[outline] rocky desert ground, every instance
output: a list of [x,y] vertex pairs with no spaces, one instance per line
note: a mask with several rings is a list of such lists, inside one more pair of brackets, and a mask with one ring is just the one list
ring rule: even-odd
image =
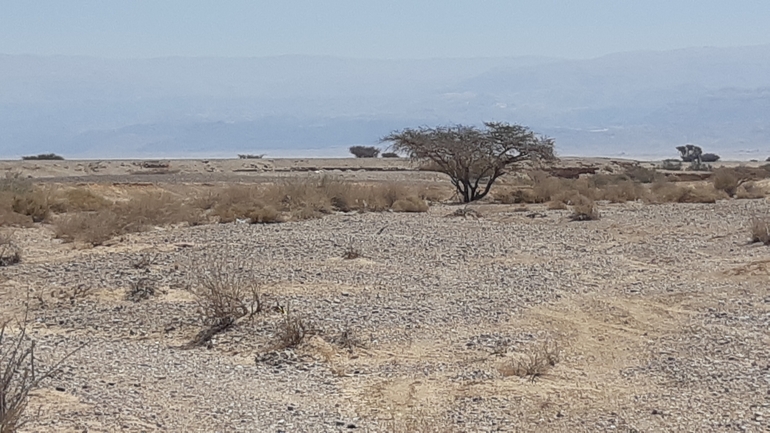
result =
[[[751,194],[728,194],[684,203],[640,199],[607,200],[597,196],[600,219],[572,222],[570,202],[516,203],[492,198],[469,206],[454,203],[448,181],[440,174],[416,170],[406,161],[241,160],[205,161],[175,161],[159,169],[140,161],[50,161],[0,162],[0,168],[53,197],[60,190],[79,189],[118,204],[134,191],[161,190],[183,201],[208,189],[213,196],[235,183],[253,187],[290,180],[334,176],[343,182],[418,188],[429,208],[370,212],[334,209],[310,218],[291,218],[275,224],[250,224],[244,219],[173,222],[120,233],[96,245],[62,235],[59,224],[73,211],[62,204],[41,220],[9,220],[0,232],[19,254],[20,262],[0,267],[0,304],[11,338],[27,313],[27,336],[34,341],[38,367],[43,372],[69,354],[57,370],[30,393],[22,432],[344,432],[770,432],[770,246],[752,240],[751,224],[770,215],[770,203],[761,192],[768,180],[756,180]],[[626,161],[571,160],[566,165],[608,167],[614,174],[636,163]],[[216,306],[234,307],[235,314],[224,319],[211,311]],[[517,187],[521,179],[502,180],[499,190]],[[215,290],[237,297],[213,299]],[[657,188],[650,182],[633,188]]]

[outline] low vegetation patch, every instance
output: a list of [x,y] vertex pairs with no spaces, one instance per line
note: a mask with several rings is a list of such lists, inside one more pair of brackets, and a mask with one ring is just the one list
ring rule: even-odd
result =
[[220,259],[203,266],[190,265],[190,272],[193,277],[187,286],[188,290],[196,296],[198,306],[197,310],[204,327],[185,347],[191,348],[207,344],[213,336],[229,328],[239,319],[247,316],[251,318],[263,310],[262,297],[260,291],[260,285],[253,275],[249,266],[245,263],[238,260],[230,260]]

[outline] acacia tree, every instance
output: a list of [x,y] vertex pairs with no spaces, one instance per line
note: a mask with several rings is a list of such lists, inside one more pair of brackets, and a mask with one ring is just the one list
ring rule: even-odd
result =
[[399,131],[382,138],[381,142],[390,142],[392,151],[403,153],[416,160],[428,159],[437,165],[437,171],[447,174],[464,202],[468,203],[485,197],[496,180],[515,164],[527,160],[555,160],[553,139],[537,135],[524,126],[497,122],[484,122],[485,129],[462,125],[440,126],[435,128],[423,127]]

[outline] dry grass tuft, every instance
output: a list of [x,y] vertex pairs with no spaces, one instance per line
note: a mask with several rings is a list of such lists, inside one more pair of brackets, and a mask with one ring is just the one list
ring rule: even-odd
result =
[[751,243],[755,243],[760,242],[766,245],[770,245],[770,217],[753,217],[750,221],[750,225]]
[[547,340],[541,344],[534,346],[530,352],[517,359],[503,365],[499,369],[500,373],[505,377],[516,376],[534,381],[545,374],[560,361],[561,349],[555,341]]

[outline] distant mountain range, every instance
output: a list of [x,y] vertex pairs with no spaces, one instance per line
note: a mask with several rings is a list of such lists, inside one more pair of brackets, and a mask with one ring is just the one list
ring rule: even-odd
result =
[[555,138],[560,154],[651,157],[676,156],[675,146],[690,142],[730,159],[764,159],[770,155],[770,45],[732,48],[693,48],[662,52],[630,52],[583,60],[529,57],[461,59],[381,60],[299,56],[260,58],[167,58],[122,60],[81,57],[0,55],[0,157],[15,158],[23,154],[54,152],[69,157],[93,157],[231,156],[246,152],[282,156],[346,156],[349,145],[377,144],[378,138],[397,128],[454,123],[479,124],[487,119],[520,123]]

